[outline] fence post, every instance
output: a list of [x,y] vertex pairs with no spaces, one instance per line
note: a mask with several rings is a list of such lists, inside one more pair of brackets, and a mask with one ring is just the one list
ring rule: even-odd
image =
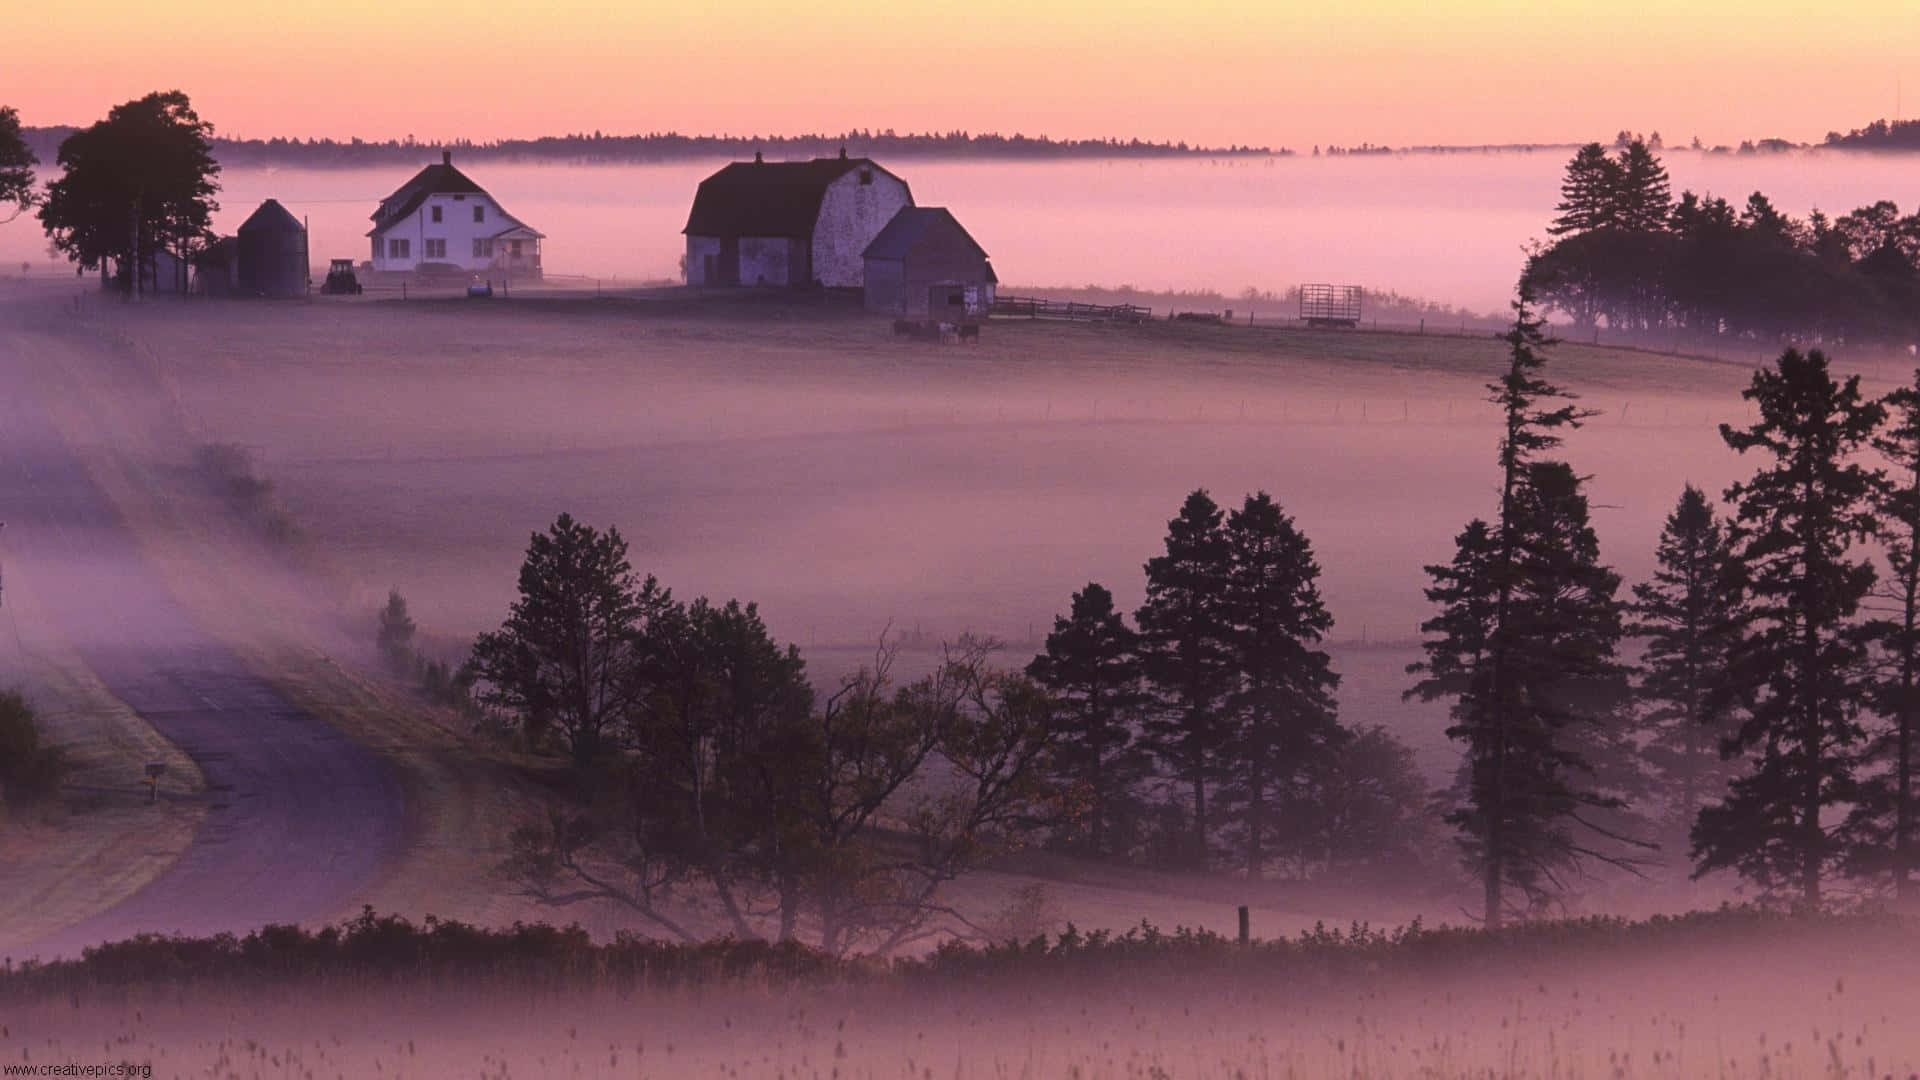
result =
[[1238,910],[1238,940],[1241,947],[1245,949],[1250,943],[1250,914],[1248,905],[1239,905]]

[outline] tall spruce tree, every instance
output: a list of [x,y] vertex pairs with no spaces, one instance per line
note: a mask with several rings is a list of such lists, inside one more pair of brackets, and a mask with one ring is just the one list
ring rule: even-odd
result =
[[1119,853],[1116,823],[1129,817],[1140,785],[1150,771],[1150,762],[1136,742],[1135,727],[1144,702],[1137,635],[1115,608],[1111,592],[1095,582],[1073,594],[1069,616],[1056,617],[1043,651],[1027,667],[1028,676],[1050,692],[1060,705],[1055,714],[1055,740],[1051,761],[1058,778],[1077,790],[1084,801],[1084,819],[1071,825],[1070,843],[1089,854],[1103,857]]
[[1739,771],[1739,764],[1720,752],[1737,731],[1737,689],[1729,681],[1729,651],[1739,627],[1740,599],[1726,531],[1703,492],[1689,483],[1666,520],[1656,551],[1657,567],[1650,581],[1634,586],[1634,632],[1647,639],[1636,691],[1646,710],[1641,717],[1647,739],[1645,754],[1655,784],[1665,796],[1668,810],[1657,832],[1663,844],[1682,849],[1703,805],[1720,794]]
[[1620,803],[1588,779],[1595,768],[1588,755],[1615,752],[1619,738],[1607,733],[1620,673],[1612,652],[1621,630],[1616,577],[1600,565],[1578,480],[1565,465],[1539,458],[1560,445],[1561,433],[1592,415],[1571,402],[1572,395],[1541,377],[1550,341],[1533,310],[1530,286],[1521,281],[1513,327],[1504,337],[1509,349],[1509,370],[1488,388],[1505,421],[1498,453],[1501,483],[1497,522],[1472,521],[1457,539],[1452,563],[1427,567],[1435,583],[1426,594],[1441,610],[1424,624],[1426,660],[1408,669],[1422,677],[1407,696],[1454,699],[1448,735],[1466,746],[1459,803],[1446,819],[1462,832],[1463,849],[1483,880],[1485,924],[1501,925],[1510,888],[1541,900],[1571,863],[1606,854],[1574,835],[1576,826],[1607,833],[1609,826],[1591,815]]
[[1547,230],[1554,235],[1580,234],[1616,227],[1618,205],[1623,175],[1621,164],[1609,156],[1598,142],[1581,147],[1566,167],[1561,189],[1563,199],[1555,208],[1557,216]]
[[1630,232],[1658,232],[1666,229],[1673,207],[1668,173],[1658,157],[1641,141],[1636,140],[1622,150],[1618,159],[1618,184],[1614,215],[1617,227]]
[[1762,748],[1752,771],[1734,781],[1722,802],[1703,810],[1692,835],[1697,874],[1729,867],[1771,894],[1792,890],[1808,910],[1822,905],[1824,879],[1843,855],[1828,811],[1857,799],[1856,764],[1865,735],[1860,717],[1868,686],[1865,669],[1869,634],[1858,615],[1875,580],[1874,568],[1854,547],[1875,532],[1874,500],[1880,476],[1854,459],[1868,445],[1885,414],[1881,405],[1861,399],[1857,376],[1837,383],[1822,352],[1788,349],[1771,369],[1757,372],[1743,396],[1757,404],[1761,418],[1744,430],[1722,424],[1721,436],[1736,452],[1759,451],[1769,459],[1750,479],[1730,486],[1726,498],[1735,506],[1734,559],[1741,568],[1747,609],[1744,628],[1730,654],[1733,679],[1757,690],[1736,739],[1742,748]]
[[1223,753],[1233,738],[1233,726],[1224,702],[1235,685],[1232,650],[1225,633],[1224,610],[1231,561],[1221,511],[1204,489],[1192,492],[1168,527],[1164,553],[1146,562],[1146,600],[1136,614],[1144,678],[1151,695],[1150,712],[1143,726],[1147,746],[1192,794],[1189,862],[1202,867],[1209,861],[1212,827],[1208,795],[1224,774]]
[[1316,585],[1320,570],[1308,540],[1266,492],[1258,492],[1228,516],[1225,532],[1230,565],[1222,613],[1240,683],[1225,702],[1233,719],[1234,740],[1228,757],[1229,795],[1247,877],[1258,878],[1283,843],[1278,817],[1303,820],[1315,775],[1326,770],[1348,734],[1338,723],[1334,693],[1339,681],[1321,644],[1333,623]]
[[1879,491],[1876,508],[1888,571],[1887,581],[1875,590],[1878,601],[1890,609],[1876,626],[1883,665],[1872,694],[1876,709],[1888,722],[1875,739],[1870,753],[1877,770],[1865,780],[1849,824],[1855,869],[1890,876],[1894,895],[1902,902],[1913,900],[1915,852],[1914,792],[1915,742],[1920,730],[1920,371],[1914,372],[1914,383],[1895,389],[1880,401],[1891,417],[1887,428],[1873,440],[1875,447],[1890,467],[1891,475]]

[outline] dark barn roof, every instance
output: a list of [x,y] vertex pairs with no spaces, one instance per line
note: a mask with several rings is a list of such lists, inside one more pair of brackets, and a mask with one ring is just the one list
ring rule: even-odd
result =
[[256,232],[295,233],[304,233],[305,229],[293,215],[274,199],[267,199],[238,228],[238,234],[248,234]]
[[410,216],[431,194],[485,194],[485,190],[452,165],[450,152],[444,152],[442,163],[427,166],[383,201],[370,217],[375,223],[375,227],[368,235],[376,234],[392,223]]
[[945,207],[909,207],[900,209],[862,253],[865,258],[904,261],[923,240],[944,234],[957,238],[985,260],[988,255]]
[[893,176],[870,159],[838,157],[798,162],[735,162],[724,167],[699,185],[684,234],[717,237],[734,236],[810,238],[828,186],[848,173],[863,167]]

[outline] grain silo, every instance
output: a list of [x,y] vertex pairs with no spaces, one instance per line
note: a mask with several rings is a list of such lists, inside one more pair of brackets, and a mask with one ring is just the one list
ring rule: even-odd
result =
[[267,199],[239,228],[237,238],[237,261],[234,291],[236,295],[281,298],[307,296],[310,272],[306,229],[277,200]]

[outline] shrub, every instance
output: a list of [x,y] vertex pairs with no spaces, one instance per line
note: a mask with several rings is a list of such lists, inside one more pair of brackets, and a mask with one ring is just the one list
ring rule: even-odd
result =
[[195,462],[200,476],[211,492],[227,502],[240,516],[254,524],[268,541],[284,545],[297,535],[292,519],[274,498],[272,481],[259,473],[252,452],[242,445],[230,443],[202,444],[196,451]]
[[0,801],[9,808],[21,809],[45,802],[54,796],[66,771],[66,763],[58,749],[44,744],[33,708],[18,690],[0,691]]

